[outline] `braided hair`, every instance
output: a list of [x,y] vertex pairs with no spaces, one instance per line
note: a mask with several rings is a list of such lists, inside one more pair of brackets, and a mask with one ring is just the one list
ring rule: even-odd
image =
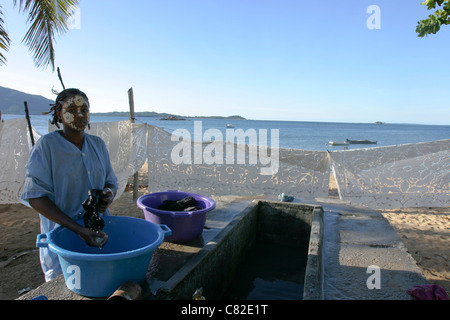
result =
[[[62,121],[57,115],[57,111],[60,111],[66,99],[73,96],[78,95],[82,96],[89,104],[89,102],[88,98],[85,93],[78,89],[74,88],[67,88],[69,89],[65,89],[58,94],[54,104],[50,106],[52,106],[49,112],[44,112],[41,114],[49,114],[53,112],[52,117],[51,124],[55,124],[57,128],[60,128],[59,125]],[[89,124],[88,123],[88,128],[90,128]]]

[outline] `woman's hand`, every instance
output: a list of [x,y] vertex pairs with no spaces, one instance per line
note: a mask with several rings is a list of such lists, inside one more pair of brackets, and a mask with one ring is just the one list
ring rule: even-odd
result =
[[89,246],[98,247],[103,247],[106,243],[108,236],[105,232],[101,231],[94,231],[90,229],[86,228],[82,228],[78,233],[78,234]]
[[37,198],[29,199],[29,202],[32,208],[50,220],[60,225],[65,227],[79,235],[87,244],[91,246],[100,247],[104,246],[108,237],[103,231],[97,232],[81,226],[71,218],[61,211],[49,198],[45,197]]
[[110,187],[106,187],[103,189],[103,193],[100,200],[99,211],[100,212],[102,213],[106,211],[106,210],[112,202],[114,198],[115,194],[115,193]]

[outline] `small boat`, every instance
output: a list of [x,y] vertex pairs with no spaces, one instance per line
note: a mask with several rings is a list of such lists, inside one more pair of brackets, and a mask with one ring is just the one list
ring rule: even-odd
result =
[[226,124],[226,128],[234,128],[234,125],[230,124]]
[[345,141],[329,141],[329,145],[336,146],[344,146],[349,145],[349,142]]
[[346,143],[347,142],[350,144],[377,144],[377,141],[365,140],[354,140],[346,139]]

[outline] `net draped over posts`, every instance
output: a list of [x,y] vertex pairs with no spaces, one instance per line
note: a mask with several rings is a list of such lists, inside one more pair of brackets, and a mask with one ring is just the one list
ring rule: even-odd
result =
[[[294,197],[302,202],[328,197],[330,172],[334,174],[340,198],[352,205],[362,206],[379,209],[410,207],[447,207],[450,199],[450,139],[437,141],[382,147],[329,152],[288,149],[269,146],[257,146],[226,141],[202,141],[180,140],[161,128],[143,123],[133,123],[129,120],[113,122],[92,123],[87,133],[101,137],[105,142],[110,155],[112,166],[118,179],[119,188],[116,199],[120,197],[130,178],[148,161],[148,192],[175,190],[198,193],[209,196],[233,195],[252,196],[264,194],[278,195],[284,193]],[[25,168],[31,148],[31,141],[28,132],[25,118],[0,121],[0,204],[18,203],[25,179]],[[35,141],[41,136],[33,129]],[[49,124],[49,132],[56,130],[55,126]],[[181,157],[190,161],[178,161]]]

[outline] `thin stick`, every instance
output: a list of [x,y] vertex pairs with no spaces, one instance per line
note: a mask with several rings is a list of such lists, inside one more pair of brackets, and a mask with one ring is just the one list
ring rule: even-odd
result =
[[29,132],[32,144],[33,147],[35,143],[34,141],[34,138],[32,130],[31,123],[28,110],[27,101],[24,101],[25,110],[25,114],[28,125]]
[[[133,90],[131,87],[128,91],[129,104],[130,108],[130,119],[131,123],[134,123],[135,121],[134,106],[134,101]],[[138,185],[139,181],[138,180],[138,173],[137,171],[134,175],[133,184],[133,200],[136,201],[138,197]]]
[[62,79],[60,71],[60,69],[58,66],[57,69],[58,77],[64,90],[65,90],[65,86]]

